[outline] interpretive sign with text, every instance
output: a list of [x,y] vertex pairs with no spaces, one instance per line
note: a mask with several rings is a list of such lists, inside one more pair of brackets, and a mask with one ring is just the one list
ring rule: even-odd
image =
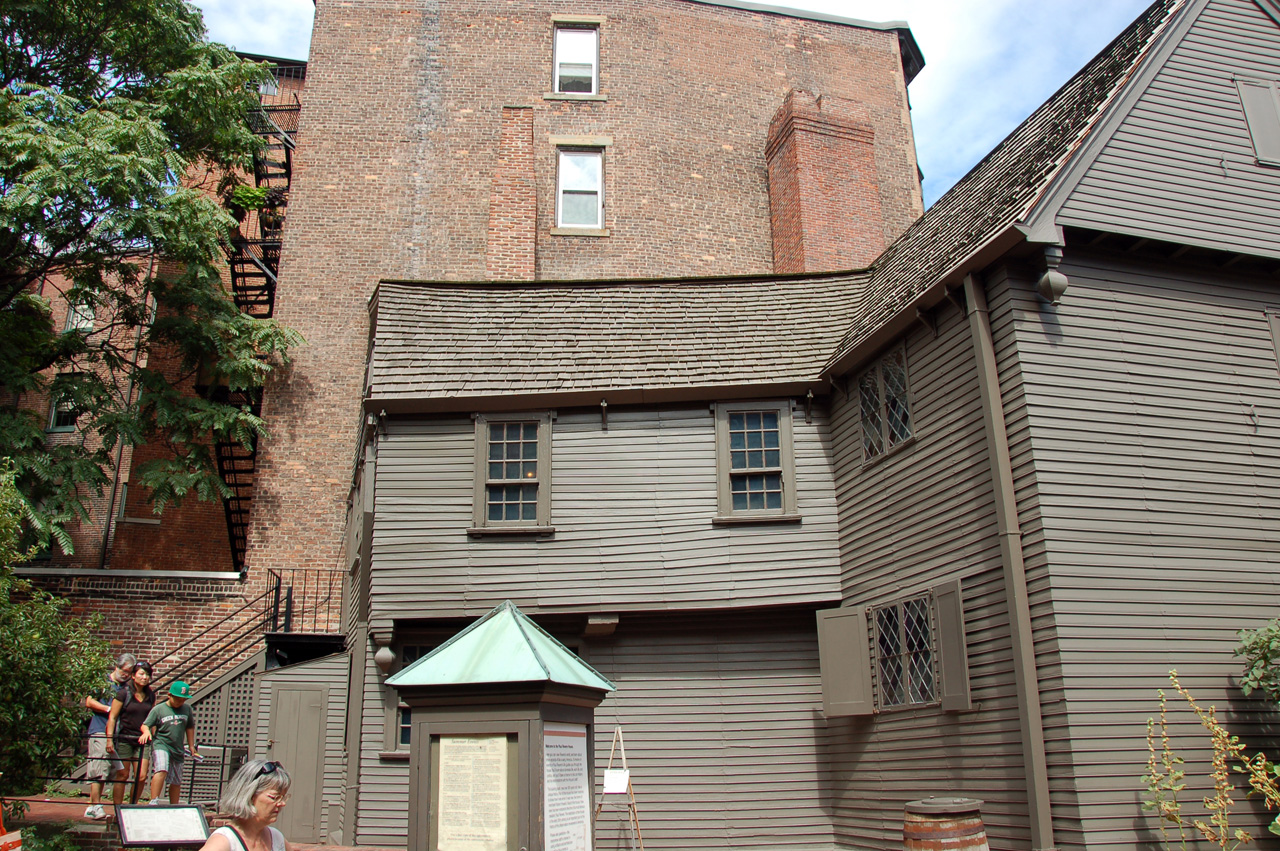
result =
[[208,839],[209,831],[203,814],[198,806],[122,806],[117,808],[119,831],[123,847],[154,847],[201,846]]
[[590,851],[592,846],[591,837],[589,770],[587,756],[586,725],[546,723],[544,727],[544,851]]
[[507,736],[502,734],[473,736],[441,736],[439,742],[439,795],[437,837],[437,851],[506,851],[508,844],[507,803],[508,783]]

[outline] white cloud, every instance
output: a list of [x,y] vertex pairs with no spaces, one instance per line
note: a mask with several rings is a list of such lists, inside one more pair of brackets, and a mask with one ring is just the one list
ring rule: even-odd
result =
[[238,51],[289,59],[307,59],[315,8],[313,0],[192,0],[202,11],[210,39],[227,45]]

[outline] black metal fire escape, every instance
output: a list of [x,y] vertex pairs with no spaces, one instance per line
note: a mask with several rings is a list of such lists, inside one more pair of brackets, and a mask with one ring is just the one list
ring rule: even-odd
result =
[[[250,128],[264,140],[264,145],[254,158],[253,174],[256,187],[268,190],[268,201],[260,210],[245,211],[228,247],[232,297],[240,310],[260,319],[273,317],[279,270],[283,229],[293,167],[293,155],[297,141],[300,100],[298,96],[306,66],[277,66],[272,68],[273,80],[262,86],[258,106],[247,115]],[[233,494],[223,500],[234,568],[242,573],[245,568],[249,514],[254,488],[257,448],[256,438],[248,448],[234,440],[215,442],[215,452],[219,473]],[[261,393],[230,393],[223,387],[219,401],[242,406],[258,417],[261,412]]]

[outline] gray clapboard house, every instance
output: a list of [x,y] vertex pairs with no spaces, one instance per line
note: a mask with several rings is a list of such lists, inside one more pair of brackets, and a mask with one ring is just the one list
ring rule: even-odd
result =
[[[1280,511],[1280,8],[1271,0],[1160,0],[1026,121],[866,270],[813,276],[524,283],[384,281],[372,300],[366,440],[357,455],[349,525],[348,660],[320,659],[313,680],[334,683],[313,706],[345,716],[345,747],[323,755],[346,774],[317,773],[334,799],[316,825],[327,839],[394,847],[407,845],[411,720],[386,678],[508,598],[618,686],[597,712],[597,754],[624,728],[647,848],[900,848],[903,803],[934,793],[980,797],[992,848],[1153,848],[1156,824],[1140,810],[1146,724],[1171,667],[1249,743],[1274,747],[1274,715],[1236,689],[1235,633],[1277,614]],[[1206,740],[1188,716],[1176,719],[1177,743],[1202,771]],[[596,824],[598,848],[627,847],[624,817]],[[1256,833],[1266,817],[1246,802],[1236,818]]]

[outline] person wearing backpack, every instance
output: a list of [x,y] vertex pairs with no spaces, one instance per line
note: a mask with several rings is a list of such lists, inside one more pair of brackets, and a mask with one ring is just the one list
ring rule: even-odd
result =
[[118,755],[125,767],[116,773],[113,791],[113,802],[117,807],[124,803],[126,784],[132,771],[134,775],[134,801],[142,793],[150,764],[149,749],[142,741],[142,725],[155,703],[155,692],[150,686],[153,666],[146,662],[138,662],[134,669],[132,680],[118,691],[112,702],[107,727],[108,751]]
[[84,704],[92,713],[87,733],[87,745],[88,761],[85,778],[90,781],[90,805],[85,811],[85,817],[97,820],[105,819],[106,815],[101,805],[101,798],[105,782],[116,774],[123,766],[119,759],[111,756],[108,747],[110,740],[106,733],[112,701],[118,690],[130,680],[136,664],[135,656],[126,653],[119,656],[111,673],[107,675],[99,688],[84,699]]

